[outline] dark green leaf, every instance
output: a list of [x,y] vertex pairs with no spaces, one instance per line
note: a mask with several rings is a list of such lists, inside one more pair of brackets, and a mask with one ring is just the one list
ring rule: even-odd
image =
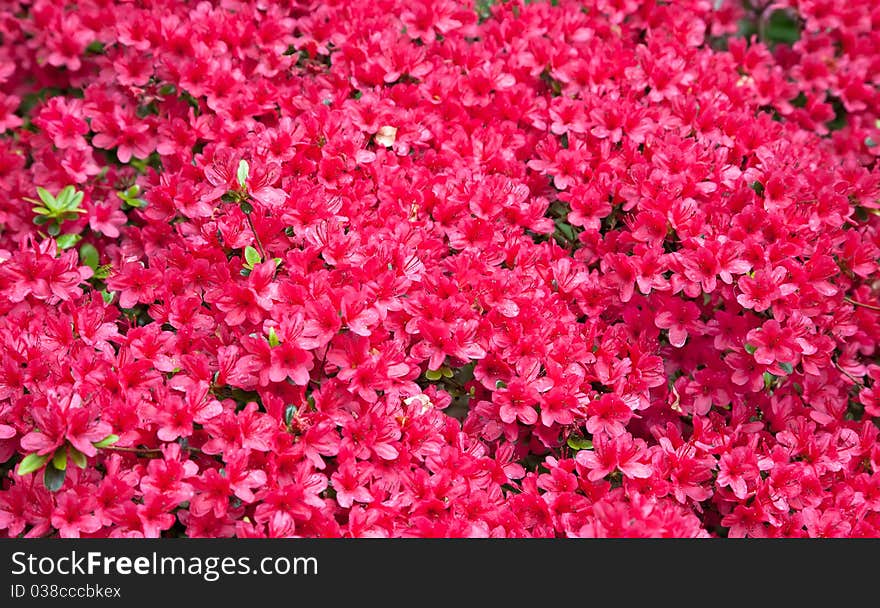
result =
[[800,39],[800,27],[797,17],[787,10],[779,9],[771,13],[764,31],[764,36],[766,41],[774,43],[792,44]]
[[51,492],[57,492],[63,485],[66,475],[66,469],[60,470],[50,464],[44,471],[43,481],[45,488]]
[[105,45],[101,41],[95,40],[89,44],[86,48],[86,53],[93,54],[103,54],[105,49]]
[[79,253],[80,259],[83,264],[95,270],[97,269],[99,262],[99,253],[93,244],[86,243],[80,246]]

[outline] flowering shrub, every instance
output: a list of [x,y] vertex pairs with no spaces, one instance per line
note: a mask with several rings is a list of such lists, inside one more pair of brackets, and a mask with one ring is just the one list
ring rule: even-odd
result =
[[273,536],[880,536],[880,279],[880,5],[874,0],[740,0],[364,1],[2,0],[0,9],[0,396],[0,536]]

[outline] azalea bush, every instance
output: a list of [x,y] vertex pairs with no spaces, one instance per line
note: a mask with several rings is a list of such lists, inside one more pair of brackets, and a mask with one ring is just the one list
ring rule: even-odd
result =
[[0,537],[569,536],[880,536],[880,276],[880,5],[874,0],[555,0],[551,1],[389,0],[1,0],[0,22]]

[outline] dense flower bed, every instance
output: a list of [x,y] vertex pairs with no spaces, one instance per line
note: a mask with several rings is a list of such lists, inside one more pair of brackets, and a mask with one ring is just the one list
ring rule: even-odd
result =
[[880,536],[880,309],[877,265],[880,254],[880,5],[874,0],[628,0],[476,2],[451,0],[78,0],[1,0],[0,10],[0,387],[0,536]]

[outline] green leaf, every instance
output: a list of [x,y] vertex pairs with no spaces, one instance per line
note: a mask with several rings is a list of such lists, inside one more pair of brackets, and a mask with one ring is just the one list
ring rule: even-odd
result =
[[40,199],[48,209],[53,210],[57,209],[56,198],[50,193],[42,187],[36,187],[37,193]]
[[758,348],[753,345],[746,343],[748,344],[744,344],[744,350],[749,354],[754,354]]
[[51,465],[46,467],[43,478],[45,488],[51,492],[57,492],[63,485],[66,475],[66,469],[60,470]]
[[86,53],[95,54],[103,54],[105,49],[105,45],[101,41],[95,40],[89,44],[86,48]]
[[782,370],[789,374],[793,373],[793,365],[790,363],[785,362],[785,363],[780,362],[778,365]]
[[76,210],[81,213],[85,213],[85,210],[78,209],[84,198],[84,193],[77,191],[72,196],[68,201],[66,205],[66,209],[71,210]]
[[261,257],[259,253],[254,247],[250,246],[246,246],[244,252],[247,268],[253,268],[257,264],[258,264],[262,261]]
[[82,238],[81,235],[72,233],[70,234],[64,234],[59,236],[56,240],[57,246],[63,250],[68,249],[72,247]]
[[66,469],[67,465],[67,461],[68,457],[66,448],[63,447],[56,450],[52,458],[52,466],[57,469],[62,471]]
[[122,200],[124,204],[130,207],[139,208],[146,205],[146,201],[138,197],[141,188],[137,185],[133,185],[124,191],[117,191],[116,194]]
[[253,207],[250,203],[246,201],[242,201],[240,204],[240,207],[242,211],[245,215],[250,215],[253,211]]
[[792,15],[789,11],[782,9],[773,12],[768,19],[765,31],[765,39],[770,42],[788,44],[792,44],[800,39],[800,28],[797,17]]
[[69,446],[69,458],[78,468],[83,469],[87,466],[87,460],[85,455],[73,446]]
[[93,244],[86,243],[80,246],[79,253],[80,259],[83,264],[95,270],[97,269],[99,262],[99,253]]
[[113,300],[115,292],[110,292],[105,289],[100,291],[104,303],[109,305]]
[[241,189],[245,189],[247,180],[249,176],[249,165],[246,160],[242,159],[238,165],[237,174],[237,180],[239,185]]
[[97,279],[105,279],[109,276],[112,269],[112,264],[105,264],[97,267],[94,271],[93,277]]
[[297,408],[294,404],[289,404],[285,409],[284,415],[284,419],[286,426],[290,427],[293,419],[297,412]]
[[57,223],[53,223],[48,225],[47,229],[47,233],[51,236],[57,236],[60,232],[60,225]]
[[18,475],[27,475],[41,468],[49,458],[49,455],[39,455],[36,453],[31,453],[24,457],[19,464],[17,471]]
[[68,185],[63,188],[56,197],[56,201],[59,209],[66,209],[69,205],[72,200],[75,193],[76,192],[73,186]]
[[119,440],[119,435],[111,434],[101,440],[92,444],[97,448],[104,448],[114,444]]
[[592,441],[578,434],[570,434],[567,440],[567,444],[571,449],[576,450],[592,449],[593,445]]
[[270,327],[268,334],[268,342],[270,346],[274,348],[280,344],[280,341],[278,337],[274,327]]
[[442,372],[439,370],[427,370],[425,373],[425,377],[430,381],[436,381],[442,379]]
[[34,217],[33,222],[36,225],[43,225],[52,220],[48,217],[44,215],[36,215],[38,216]]
[[498,389],[503,389],[507,387],[507,385],[504,381],[500,380],[497,380],[495,384],[496,391]]

